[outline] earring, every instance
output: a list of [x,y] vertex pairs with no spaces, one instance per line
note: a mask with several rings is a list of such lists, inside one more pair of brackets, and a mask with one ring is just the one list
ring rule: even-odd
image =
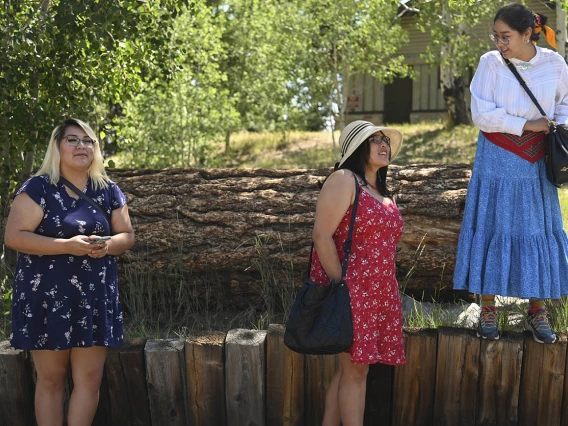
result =
[[525,42],[527,45],[529,43],[530,39],[526,39]]

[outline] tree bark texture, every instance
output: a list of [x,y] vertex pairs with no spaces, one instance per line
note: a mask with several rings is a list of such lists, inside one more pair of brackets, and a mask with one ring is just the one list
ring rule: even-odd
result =
[[452,76],[450,85],[446,85],[442,81],[442,92],[452,124],[457,125],[462,124],[467,125],[471,125],[472,122],[470,116],[466,99],[466,89],[468,85],[463,75],[458,77]]
[[[213,280],[217,289],[222,289],[231,307],[250,306],[251,300],[261,297],[260,287],[268,281],[273,285],[300,286],[307,268],[316,201],[321,185],[331,169],[308,170],[236,169],[166,169],[162,170],[112,170],[109,174],[129,199],[129,209],[136,235],[136,243],[133,249],[119,257],[119,272],[171,276],[173,281],[181,268],[198,288],[206,288]],[[471,169],[464,165],[413,165],[406,167],[390,166],[388,186],[396,193],[396,200],[405,221],[405,231],[399,243],[397,257],[397,273],[400,284],[410,293],[427,294],[440,293],[451,294],[456,247]]]

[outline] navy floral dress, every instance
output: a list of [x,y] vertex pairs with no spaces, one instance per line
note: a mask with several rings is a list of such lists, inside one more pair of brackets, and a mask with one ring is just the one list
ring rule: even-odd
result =
[[[14,282],[11,345],[17,349],[34,350],[40,349],[61,350],[75,347],[107,346],[112,347],[121,346],[123,341],[123,321],[122,308],[119,300],[116,258],[110,255],[95,259],[88,256],[60,255],[31,255],[19,253]],[[44,210],[44,216],[35,233],[45,236],[61,238],[69,238],[79,235],[111,235],[110,224],[104,216],[81,198],[77,200],[68,195],[63,184],[52,185],[47,175],[33,177],[24,183],[17,193],[25,192]],[[109,188],[94,190],[89,180],[84,191],[111,216],[111,211],[126,205],[127,199],[115,183],[109,182]]]

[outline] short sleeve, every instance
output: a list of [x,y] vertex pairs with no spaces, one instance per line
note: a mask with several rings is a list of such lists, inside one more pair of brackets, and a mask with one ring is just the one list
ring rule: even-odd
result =
[[114,182],[110,182],[109,185],[111,205],[111,210],[115,210],[124,206],[127,202],[127,198],[120,189]]
[[16,196],[24,192],[45,211],[46,203],[46,186],[50,185],[49,178],[45,176],[34,176],[26,181],[20,188],[17,192]]

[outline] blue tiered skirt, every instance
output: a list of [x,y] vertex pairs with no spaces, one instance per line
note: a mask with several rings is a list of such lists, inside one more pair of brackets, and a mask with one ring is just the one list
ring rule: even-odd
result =
[[454,281],[454,288],[478,294],[492,294],[525,298],[547,298],[556,299],[568,294],[568,241],[563,225],[557,190],[546,178],[544,159],[531,163],[510,152],[488,141],[480,131],[472,176],[468,188],[464,216],[458,244]]

